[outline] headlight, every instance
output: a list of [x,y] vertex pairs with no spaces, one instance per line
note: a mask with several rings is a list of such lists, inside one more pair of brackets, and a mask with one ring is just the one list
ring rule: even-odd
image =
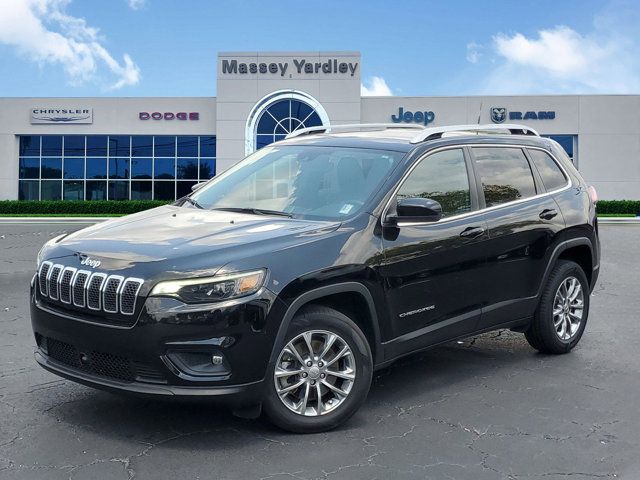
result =
[[44,259],[47,251],[52,245],[56,243],[64,237],[68,235],[67,234],[63,234],[53,238],[46,242],[43,246],[39,251],[37,255],[37,262],[36,269],[39,269],[41,263]]
[[221,301],[250,295],[258,291],[263,285],[266,275],[265,269],[253,271],[226,275],[200,278],[159,282],[152,290],[149,296],[169,296],[176,297],[187,303],[201,303]]

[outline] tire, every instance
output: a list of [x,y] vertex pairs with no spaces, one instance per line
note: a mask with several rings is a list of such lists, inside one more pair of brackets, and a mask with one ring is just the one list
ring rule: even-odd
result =
[[[528,342],[533,348],[543,353],[554,354],[564,354],[572,350],[579,342],[584,332],[588,318],[590,289],[588,280],[583,270],[577,263],[566,260],[560,260],[554,267],[542,291],[541,298],[533,319],[525,335]],[[579,309],[570,306],[579,304],[581,302],[571,302],[567,305],[557,297],[559,291],[562,297],[562,289],[563,283],[566,291],[572,292],[582,299],[581,319],[576,327],[572,323],[569,327],[567,322],[574,322]],[[581,289],[581,296],[571,289],[571,285],[575,285],[571,279],[577,280]],[[563,313],[554,315],[554,307],[556,312],[562,309]],[[565,295],[570,299],[573,295]],[[560,318],[564,315],[564,320]]]
[[[345,422],[355,413],[365,400],[371,384],[373,366],[371,349],[363,332],[350,318],[338,311],[324,306],[310,306],[297,313],[288,329],[284,343],[278,347],[279,352],[274,365],[270,365],[266,379],[266,390],[263,405],[267,417],[277,426],[288,431],[298,433],[313,433],[331,430]],[[313,366],[305,365],[310,357],[306,339],[310,338],[314,355]],[[344,397],[327,388],[327,382],[347,393]],[[354,375],[354,379],[340,378],[329,374],[335,370],[349,377]],[[301,382],[302,386],[283,395],[282,391]],[[329,352],[321,359],[319,355],[327,344],[331,345]],[[293,343],[299,355],[297,359],[288,347]],[[346,345],[351,353],[339,355]],[[275,378],[276,367],[280,375],[286,373],[286,377]],[[287,371],[303,371],[295,376]],[[331,335],[338,336],[330,343]],[[315,332],[309,337],[304,338],[310,332]],[[317,402],[319,390],[321,402]]]

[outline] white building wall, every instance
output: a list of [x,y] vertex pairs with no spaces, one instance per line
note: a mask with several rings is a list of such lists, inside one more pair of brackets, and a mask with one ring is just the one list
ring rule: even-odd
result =
[[[360,119],[360,54],[356,52],[233,52],[220,54],[218,58],[217,89],[217,166],[218,173],[234,164],[245,156],[246,126],[247,118],[257,102],[267,95],[280,90],[299,90],[315,98],[325,109],[332,124],[358,123]],[[358,65],[353,75],[349,72],[345,74],[326,73],[298,74],[293,59],[316,63],[323,63],[333,59]],[[223,73],[223,61],[234,61],[241,63],[288,63],[285,76],[279,73]]]
[[598,96],[580,96],[578,150],[580,171],[587,181],[595,186],[601,199],[640,199],[640,96],[628,96],[598,95]]
[[[246,129],[248,116],[257,103],[265,96],[281,90],[302,91],[316,99],[326,111],[331,124],[354,123],[390,122],[400,107],[410,112],[434,112],[435,118],[428,126],[477,123],[491,123],[490,111],[491,107],[504,107],[508,112],[553,111],[556,118],[541,120],[517,120],[545,134],[577,135],[576,150],[577,166],[587,181],[595,185],[602,199],[640,199],[640,95],[557,95],[535,96],[399,97],[360,97],[361,61],[359,52],[242,52],[220,54],[218,58],[217,98],[206,97],[164,98],[6,98],[0,100],[0,199],[15,199],[18,195],[18,135],[35,134],[217,135],[217,173],[221,172],[245,157],[247,134]],[[88,125],[72,124],[34,125],[30,123],[30,111],[35,108],[78,107],[93,109],[93,123]],[[294,59],[323,63],[331,59],[358,65],[354,75],[330,73],[299,74],[292,63]],[[289,63],[286,75],[268,73],[222,73],[222,60],[234,60],[246,63]],[[139,120],[139,112],[199,112],[199,120]]]
[[640,199],[640,95],[549,95],[545,96],[414,97],[362,97],[362,122],[367,123],[392,121],[392,115],[397,115],[400,105],[407,111],[433,111],[436,119],[427,126],[454,124],[476,124],[480,115],[480,123],[491,123],[490,107],[504,107],[509,111],[552,111],[556,114],[554,120],[505,120],[509,122],[525,124],[535,129],[542,135],[577,135],[577,146],[575,154],[577,166],[588,183],[595,185],[601,199]]
[[[161,135],[214,135],[216,131],[216,99],[195,97],[172,98],[162,97],[148,97],[144,98],[0,98],[0,199],[18,199],[18,135],[42,135],[53,134],[57,135],[88,134]],[[93,109],[93,124],[30,124],[30,113],[33,108],[64,108],[67,107],[80,107]],[[139,112],[199,112],[199,120],[140,120]]]

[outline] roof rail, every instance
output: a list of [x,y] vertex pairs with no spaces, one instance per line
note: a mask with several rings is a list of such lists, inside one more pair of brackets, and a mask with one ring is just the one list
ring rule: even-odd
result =
[[537,131],[527,126],[518,124],[483,124],[479,125],[456,125],[437,127],[430,127],[424,129],[410,141],[414,144],[433,139],[442,138],[444,134],[453,132],[463,134],[474,134],[478,135],[487,134],[503,134],[539,136]]
[[424,130],[424,127],[419,125],[387,123],[371,123],[367,124],[352,124],[330,125],[310,127],[297,130],[295,130],[287,135],[284,139],[288,139],[304,135],[331,132],[355,132],[364,130],[369,131],[392,129],[415,129]]

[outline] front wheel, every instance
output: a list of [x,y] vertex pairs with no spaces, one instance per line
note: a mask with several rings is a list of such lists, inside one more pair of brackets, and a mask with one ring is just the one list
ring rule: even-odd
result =
[[359,327],[345,315],[333,309],[321,306],[314,306],[306,309],[294,318],[286,336],[285,343],[270,371],[271,378],[267,378],[267,390],[264,405],[266,413],[273,423],[286,430],[301,433],[321,432],[335,428],[353,415],[364,401],[370,388],[372,373],[372,355],[367,339]]
[[533,320],[529,328],[525,333],[526,339],[532,347],[544,353],[560,354],[568,352],[575,347],[582,337],[586,325],[589,308],[589,285],[586,275],[580,266],[574,262],[562,260],[555,265],[543,290],[540,301]]

